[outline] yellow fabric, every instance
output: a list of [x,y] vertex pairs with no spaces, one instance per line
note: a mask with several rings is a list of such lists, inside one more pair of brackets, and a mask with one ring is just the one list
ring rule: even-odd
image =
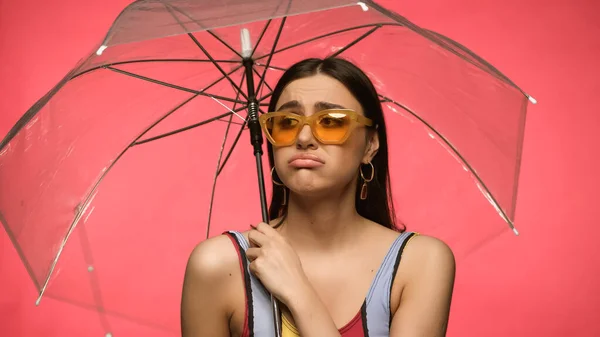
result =
[[285,315],[282,314],[282,337],[300,337],[299,332],[293,324],[287,319]]

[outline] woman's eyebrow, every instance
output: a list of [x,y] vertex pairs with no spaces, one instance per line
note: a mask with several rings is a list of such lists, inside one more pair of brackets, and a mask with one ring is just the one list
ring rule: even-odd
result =
[[337,104],[329,102],[320,101],[315,103],[314,106],[317,111],[329,109],[346,109],[344,106]]
[[289,109],[298,109],[303,110],[303,107],[301,103],[300,105],[300,102],[296,100],[292,100],[281,105],[277,110],[278,111]]

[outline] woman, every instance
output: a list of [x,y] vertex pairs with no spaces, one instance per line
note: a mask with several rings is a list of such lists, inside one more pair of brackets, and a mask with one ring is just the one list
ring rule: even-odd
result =
[[435,238],[399,230],[395,226],[390,191],[386,131],[382,109],[375,88],[363,72],[348,61],[336,58],[302,60],[285,72],[273,92],[268,114],[261,115],[261,124],[269,142],[268,147],[274,185],[270,208],[271,224],[261,223],[244,233],[229,232],[200,243],[191,254],[185,276],[182,299],[182,332],[184,337],[257,336],[274,336],[269,293],[273,294],[282,305],[283,336],[324,337],[445,336],[454,281],[455,267],[453,255],[448,246]]

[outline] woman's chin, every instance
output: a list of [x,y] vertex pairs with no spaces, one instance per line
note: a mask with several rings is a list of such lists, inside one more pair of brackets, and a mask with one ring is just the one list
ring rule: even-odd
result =
[[322,184],[316,183],[315,181],[307,180],[297,180],[292,183],[287,187],[295,194],[301,196],[305,196],[307,197],[320,194],[328,188]]
[[331,184],[331,182],[315,180],[307,180],[299,179],[291,183],[288,187],[293,193],[303,198],[318,198],[323,197],[329,195],[336,189],[334,185]]

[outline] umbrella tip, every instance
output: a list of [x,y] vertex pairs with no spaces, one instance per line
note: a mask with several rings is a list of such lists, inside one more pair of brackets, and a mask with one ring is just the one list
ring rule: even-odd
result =
[[519,236],[519,233],[517,229],[515,228],[512,229],[515,235],[518,236]]
[[364,11],[368,11],[369,7],[363,2],[357,2],[357,3],[361,8]]
[[102,55],[103,51],[108,47],[105,45],[101,45],[103,46],[100,46],[96,52],[96,53],[98,56]]
[[531,103],[536,104],[537,104],[537,100],[533,97],[529,95],[528,94],[528,98]]
[[248,29],[246,28],[242,28],[241,31],[241,54],[244,59],[251,57],[253,49],[250,37],[250,33]]

